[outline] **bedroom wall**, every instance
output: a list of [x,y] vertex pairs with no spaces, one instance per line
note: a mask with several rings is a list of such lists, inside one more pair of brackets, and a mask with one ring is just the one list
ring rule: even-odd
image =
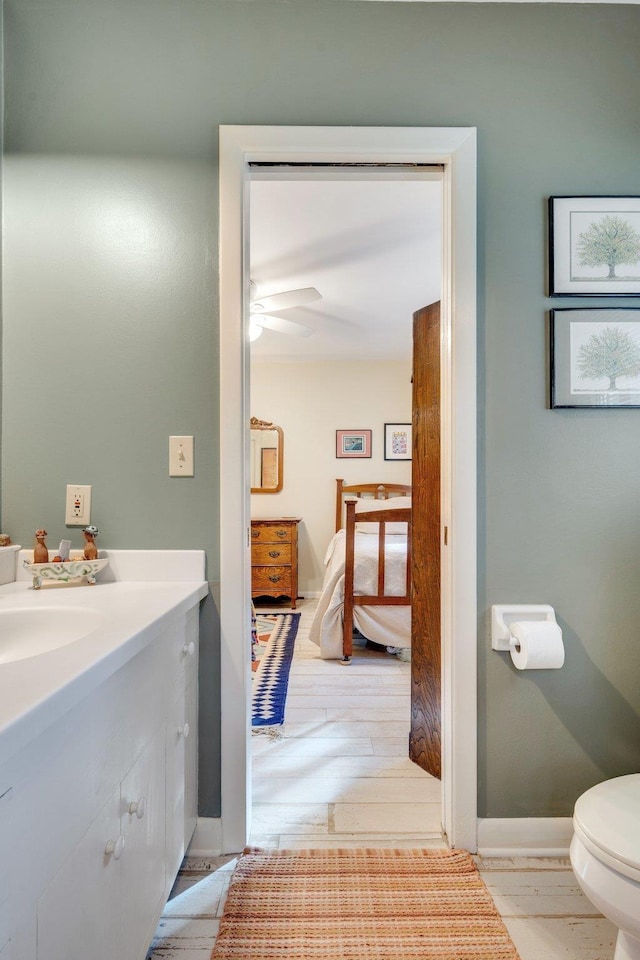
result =
[[[384,422],[411,422],[411,361],[391,361],[332,362],[326,361],[280,363],[262,361],[251,364],[251,415],[278,423],[284,430],[284,480],[282,492],[274,494],[251,495],[251,517],[301,516],[303,521],[299,526],[299,584],[301,595],[319,595],[324,573],[323,560],[327,545],[335,530],[335,479],[340,477],[349,482],[385,480],[411,484],[411,461],[384,461]],[[335,430],[344,429],[372,429],[372,458],[345,459],[335,457]]]
[[[66,482],[92,482],[98,521],[111,547],[205,546],[212,585],[219,579],[217,448],[217,130],[219,124],[474,125],[478,128],[479,518],[479,813],[489,817],[567,816],[578,794],[600,778],[640,769],[640,516],[637,479],[640,474],[637,410],[549,411],[547,405],[545,199],[549,194],[638,194],[640,8],[634,4],[408,3],[284,0],[5,0],[5,144],[14,170],[5,182],[5,253],[3,461],[3,527],[26,543],[41,521],[60,526]],[[561,672],[517,675],[506,657],[489,650],[485,616],[492,601],[544,601],[555,605],[565,631],[567,660]],[[219,708],[215,607],[209,604],[202,671],[201,814],[214,817],[219,808],[216,713]],[[166,477],[167,439],[171,432],[195,433],[196,477],[184,488]]]

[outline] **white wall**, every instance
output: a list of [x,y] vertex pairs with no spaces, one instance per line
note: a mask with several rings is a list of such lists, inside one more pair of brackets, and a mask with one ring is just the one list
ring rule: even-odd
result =
[[[299,591],[304,596],[316,596],[321,589],[324,571],[323,557],[335,527],[335,479],[341,477],[347,482],[411,482],[411,461],[384,461],[384,423],[411,422],[411,360],[350,362],[322,361],[289,363],[253,362],[251,369],[251,416],[277,423],[284,430],[284,483],[281,493],[251,495],[251,517],[301,516],[303,522],[299,529]],[[336,429],[372,429],[372,458],[336,458]]]

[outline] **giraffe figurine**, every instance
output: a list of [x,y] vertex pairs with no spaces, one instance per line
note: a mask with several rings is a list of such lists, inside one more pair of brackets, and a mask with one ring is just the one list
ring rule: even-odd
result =
[[47,531],[42,528],[35,531],[36,542],[34,548],[33,563],[46,563],[49,559],[49,555],[45,540],[47,536]]

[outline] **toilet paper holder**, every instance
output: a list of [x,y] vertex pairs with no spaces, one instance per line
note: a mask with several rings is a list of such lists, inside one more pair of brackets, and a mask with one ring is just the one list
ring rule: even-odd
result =
[[511,650],[511,639],[510,624],[519,621],[545,621],[556,622],[555,610],[550,605],[504,604],[494,604],[491,608],[491,645],[493,650],[506,651]]

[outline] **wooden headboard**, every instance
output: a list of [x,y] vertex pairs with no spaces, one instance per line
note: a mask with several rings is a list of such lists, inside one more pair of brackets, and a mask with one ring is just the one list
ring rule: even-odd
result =
[[363,483],[346,485],[343,479],[336,479],[336,533],[343,527],[343,510],[345,498],[366,496],[375,499],[385,500],[394,497],[411,495],[411,485],[394,483]]

